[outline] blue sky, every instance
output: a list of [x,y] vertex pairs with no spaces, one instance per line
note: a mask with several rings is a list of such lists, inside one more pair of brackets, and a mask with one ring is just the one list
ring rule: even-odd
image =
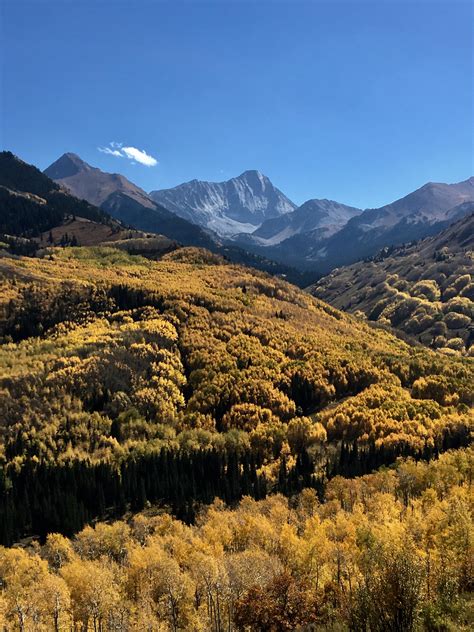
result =
[[[473,117],[472,4],[468,2],[427,0],[321,1],[178,1],[170,2],[98,0],[92,1],[2,0],[0,49],[2,68],[0,112],[0,144],[43,169],[65,151],[72,151],[100,169],[121,172],[146,190],[169,187],[191,179],[223,180],[249,169],[260,169],[297,204],[314,197],[326,197],[363,207],[379,206],[405,194],[428,181],[456,182],[473,174]],[[132,148],[142,150],[159,162],[148,167],[133,160]],[[97,151],[107,146],[123,157]]]

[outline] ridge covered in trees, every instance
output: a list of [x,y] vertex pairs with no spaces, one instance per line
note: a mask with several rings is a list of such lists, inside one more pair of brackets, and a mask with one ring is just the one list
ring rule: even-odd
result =
[[118,222],[112,219],[107,213],[84,200],[80,200],[69,194],[35,167],[24,162],[8,151],[0,152],[0,234],[14,235],[26,238],[37,237],[44,231],[49,231],[70,216],[79,216],[95,222],[118,226]]

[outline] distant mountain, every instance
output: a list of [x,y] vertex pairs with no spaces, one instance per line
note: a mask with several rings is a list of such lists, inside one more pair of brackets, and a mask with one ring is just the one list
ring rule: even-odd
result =
[[426,238],[411,245],[397,248],[385,248],[371,259],[336,269],[309,289],[311,293],[340,309],[365,316],[370,320],[416,337],[421,343],[438,348],[446,348],[456,351],[467,352],[474,341],[474,273],[472,255],[474,248],[474,202],[463,204],[463,213],[470,213],[436,235]]
[[227,237],[240,233],[251,233],[266,220],[279,217],[294,210],[296,206],[259,171],[246,171],[239,176],[220,183],[193,180],[170,189],[153,191],[149,194],[154,200],[185,219],[215,232],[221,236]]
[[308,201],[293,211],[276,218],[266,220],[250,237],[250,242],[263,245],[275,245],[295,235],[318,230],[321,238],[330,236],[339,230],[353,217],[361,213],[361,209],[348,206],[328,199],[314,199]]
[[372,255],[385,246],[397,245],[436,234],[465,213],[464,203],[474,201],[474,176],[465,181],[455,184],[429,183],[401,199],[378,209],[370,209],[349,221],[343,229],[334,235],[316,252],[308,253],[313,261],[327,261],[329,267],[349,263],[358,259]]
[[338,230],[329,236],[319,227],[307,232],[302,231],[275,244],[259,241],[246,244],[249,248],[272,259],[303,269],[312,269],[325,274],[337,266],[349,264],[360,259],[374,255],[377,251],[386,246],[398,245],[436,234],[469,211],[469,203],[474,201],[474,177],[456,184],[429,183],[401,199],[377,209],[369,209],[354,216]]
[[91,166],[74,153],[66,153],[46,169],[44,173],[59,184],[65,187],[78,198],[85,199],[97,206],[102,206],[109,196],[118,191],[127,195],[147,208],[153,208],[153,202],[145,192],[122,175],[115,173],[106,173],[97,168]]
[[117,219],[140,230],[148,231],[162,234],[185,245],[190,245],[211,248],[216,245],[217,239],[211,234],[179,217],[151,199],[146,192],[120,174],[111,174],[91,166],[74,153],[66,153],[43,172],[53,178],[57,183],[66,188],[73,194],[99,206]]
[[173,188],[147,193],[120,174],[110,174],[90,166],[75,154],[66,153],[44,172],[74,194],[96,204],[119,220],[141,230],[160,233],[185,245],[205,247],[215,252],[222,252],[223,248],[239,261],[265,261],[324,275],[332,269],[373,255],[382,248],[406,243],[436,234],[469,212],[469,204],[474,201],[474,178],[455,184],[430,183],[402,198],[380,208],[362,210],[335,201],[315,199],[306,202],[298,208],[259,171],[248,171],[228,181],[217,183],[194,180]]

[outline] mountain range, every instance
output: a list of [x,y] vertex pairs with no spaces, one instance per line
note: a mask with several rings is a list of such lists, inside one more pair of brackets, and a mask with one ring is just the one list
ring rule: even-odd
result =
[[[353,312],[409,335],[416,335],[423,344],[454,350],[470,348],[473,292],[471,277],[474,228],[473,178],[453,185],[431,183],[385,207],[363,211],[334,201],[313,199],[293,210],[263,220],[255,231],[226,239],[207,228],[196,225],[159,204],[144,191],[119,174],[109,174],[89,165],[73,154],[65,154],[43,173],[7,151],[0,154],[0,231],[3,235],[3,249],[15,254],[34,254],[54,245],[108,245],[156,258],[184,243],[205,247],[232,260],[276,274],[285,274],[303,287],[314,280],[272,261],[280,259],[301,265],[304,256],[332,267],[333,271],[308,290],[338,308]],[[198,207],[198,191],[205,190],[201,220],[208,223],[212,214],[206,205],[212,190],[226,208],[217,217],[222,220],[231,207],[230,200],[234,198],[233,215],[234,226],[254,212],[261,221],[265,214],[274,215],[287,204],[266,177],[248,171],[226,184],[190,183],[167,191],[187,191],[188,201],[194,188],[193,204]],[[421,237],[426,238],[411,245],[395,245]],[[374,256],[370,256],[378,244],[383,248]],[[250,200],[254,189],[257,200]],[[246,198],[249,208],[243,208]]]
[[[314,274],[303,273],[281,262],[277,263],[268,259],[264,253],[252,252],[234,241],[222,238],[218,233],[208,228],[203,221],[201,226],[185,218],[186,213],[177,214],[156,201],[142,189],[120,174],[108,173],[92,166],[73,153],[66,153],[48,167],[44,172],[66,191],[79,198],[83,198],[96,205],[122,223],[143,231],[158,233],[178,242],[182,245],[206,248],[225,257],[234,262],[251,266],[275,274],[280,274],[302,287],[315,279]],[[278,198],[279,191],[267,182],[262,184],[257,176],[253,176],[254,172],[247,172],[232,186],[226,187],[226,191],[234,192],[236,197],[238,191],[256,214],[264,212],[256,207],[266,208],[269,215],[284,207],[286,197]],[[255,196],[260,189],[260,200],[252,203],[251,183],[255,185]],[[263,199],[262,188],[266,187],[268,199]],[[233,220],[236,227],[242,229],[243,223]],[[241,212],[249,214],[249,210]]]
[[[392,203],[377,209],[369,209],[350,219],[342,229],[315,247],[311,242],[311,235],[305,255],[308,261],[312,261],[316,267],[324,266],[326,270],[370,256],[385,246],[397,245],[416,240],[438,233],[454,221],[468,214],[471,208],[469,203],[474,202],[474,176],[457,184],[429,183],[412,193]],[[285,246],[292,247],[291,243]]]
[[469,212],[469,203],[474,202],[474,178],[454,184],[428,183],[404,197],[379,208],[365,210],[328,199],[310,199],[299,207],[273,185],[269,178],[255,170],[245,171],[239,176],[224,182],[209,182],[194,180],[169,189],[155,190],[148,193],[119,174],[106,173],[89,165],[74,154],[66,153],[44,172],[76,196],[99,206],[116,218],[141,230],[159,232],[186,245],[202,246],[217,251],[226,250],[227,254],[243,263],[256,257],[320,275],[325,274],[335,267],[348,264],[373,255],[385,246],[399,245],[438,233],[451,223]]
[[120,174],[107,173],[88,164],[75,154],[66,152],[43,172],[76,197],[83,199],[101,208],[117,219],[140,230],[160,233],[183,244],[211,248],[215,243],[215,239],[200,227],[180,218],[152,200],[144,191]]
[[[385,246],[398,245],[420,239],[438,233],[454,221],[470,213],[470,203],[474,202],[474,177],[457,184],[429,183],[412,193],[394,202],[379,208],[362,210],[329,202],[331,211],[339,210],[339,216],[324,216],[320,220],[319,215],[310,213],[314,209],[320,210],[321,201],[308,202],[281,219],[274,232],[267,232],[265,223],[250,236],[238,236],[236,242],[277,261],[283,260],[290,265],[305,269],[312,269],[324,274],[336,267],[352,263],[363,258],[371,256]],[[311,227],[311,220],[316,215],[319,226]],[[305,211],[309,214],[310,222],[301,221],[300,217],[305,217]],[[282,239],[285,229],[293,233]]]
[[[142,190],[119,174],[108,174],[92,167],[73,154],[65,154],[44,172],[25,162],[10,152],[0,152],[0,255],[6,252],[22,255],[38,255],[51,246],[92,246],[106,243],[127,250],[142,253],[149,258],[158,257],[171,249],[185,245],[206,248],[233,262],[253,267],[270,273],[284,276],[289,280],[303,287],[316,279],[313,274],[304,273],[245,250],[232,243],[223,243],[216,234],[187,221],[157,204]],[[56,182],[48,176],[55,176]]]

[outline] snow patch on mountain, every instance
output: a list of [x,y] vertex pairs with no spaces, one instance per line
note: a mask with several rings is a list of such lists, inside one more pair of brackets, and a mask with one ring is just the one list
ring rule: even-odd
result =
[[185,219],[215,231],[222,236],[229,237],[238,233],[251,233],[267,219],[279,217],[294,210],[296,206],[259,171],[246,171],[239,176],[230,180],[218,183],[194,180],[170,189],[154,191],[150,193],[151,198]]

